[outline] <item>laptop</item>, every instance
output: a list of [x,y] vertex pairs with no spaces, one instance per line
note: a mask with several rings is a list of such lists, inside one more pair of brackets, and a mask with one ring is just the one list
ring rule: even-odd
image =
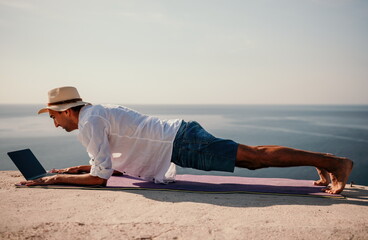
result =
[[22,174],[25,178],[27,180],[32,180],[47,176],[55,175],[57,173],[47,173],[46,171],[35,156],[30,149],[22,149],[24,150],[20,150],[7,153]]

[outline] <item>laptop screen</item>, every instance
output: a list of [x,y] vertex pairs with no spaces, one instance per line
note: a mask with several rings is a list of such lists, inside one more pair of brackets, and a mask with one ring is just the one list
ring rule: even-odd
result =
[[23,149],[25,150],[21,150],[12,152],[8,152],[9,157],[10,157],[19,170],[24,176],[27,180],[31,179],[42,174],[46,174],[46,171],[39,162],[30,149]]

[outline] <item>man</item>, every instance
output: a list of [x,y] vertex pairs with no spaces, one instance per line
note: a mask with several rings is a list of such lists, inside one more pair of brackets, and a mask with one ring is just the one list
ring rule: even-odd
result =
[[82,100],[76,88],[72,87],[62,87],[50,90],[48,94],[49,102],[47,107],[40,110],[38,114],[48,112],[56,127],[62,127],[68,132],[79,129],[78,138],[85,147],[91,159],[89,165],[56,170],[51,171],[57,173],[65,173],[20,183],[28,186],[50,184],[104,185],[112,174],[119,172],[159,183],[165,183],[173,180],[175,176],[175,164],[184,167],[194,168],[208,171],[212,170],[233,172],[235,166],[254,170],[259,168],[274,167],[315,166],[321,179],[314,182],[315,185],[328,186],[323,191],[333,194],[342,192],[354,165],[351,160],[328,154],[305,151],[281,146],[251,146],[235,143],[234,141],[217,138],[208,133],[196,122],[186,122],[182,120],[161,120],[155,117],[147,116],[121,106],[114,106],[92,105]]

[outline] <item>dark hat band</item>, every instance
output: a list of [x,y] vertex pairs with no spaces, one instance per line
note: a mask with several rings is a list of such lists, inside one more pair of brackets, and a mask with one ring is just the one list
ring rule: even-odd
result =
[[77,98],[73,99],[62,101],[52,103],[48,103],[48,106],[58,105],[72,103],[80,101],[82,101],[82,99],[80,98]]

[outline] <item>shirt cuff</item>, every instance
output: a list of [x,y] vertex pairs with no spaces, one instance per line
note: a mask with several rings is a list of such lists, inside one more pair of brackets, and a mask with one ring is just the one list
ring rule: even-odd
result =
[[104,179],[109,179],[113,173],[114,170],[112,169],[106,169],[100,166],[92,165],[91,168],[90,175],[95,176],[97,176]]

